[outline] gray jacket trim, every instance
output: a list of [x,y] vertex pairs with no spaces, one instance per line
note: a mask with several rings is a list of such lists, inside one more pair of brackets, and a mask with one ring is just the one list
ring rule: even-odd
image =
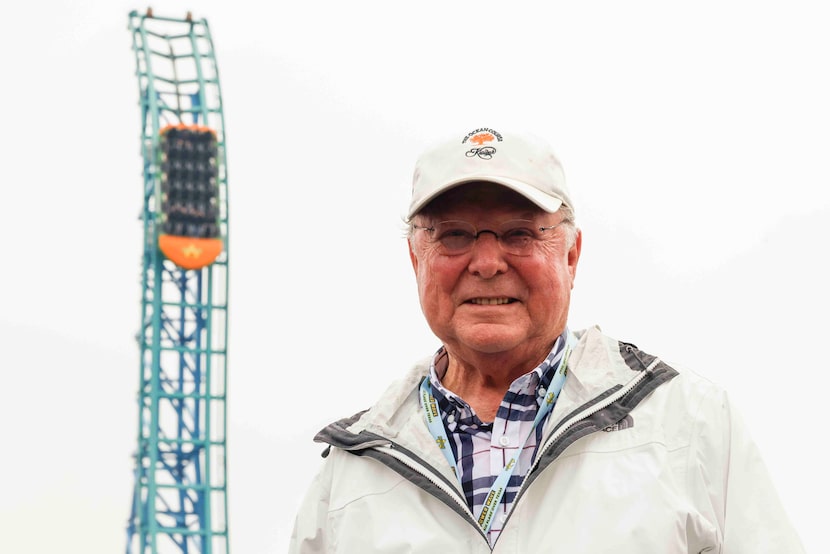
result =
[[[385,465],[418,487],[442,502],[478,529],[482,536],[487,540],[485,535],[475,520],[469,513],[459,506],[459,502],[466,502],[462,497],[453,498],[421,473],[409,467],[395,458],[375,449],[370,448],[362,451],[352,451],[353,454],[366,456],[372,458]],[[391,447],[406,452],[409,457],[428,467],[426,463],[412,453],[392,442]],[[449,483],[443,476],[436,472],[431,472],[434,477],[448,483],[451,488],[456,485]]]
[[[453,498],[424,475],[408,466],[396,458],[375,447],[380,446],[388,447],[403,453],[409,458],[427,468],[431,466],[413,452],[388,439],[376,434],[364,430],[356,434],[346,430],[365,411],[348,418],[343,419],[331,424],[319,432],[315,437],[314,441],[326,443],[330,446],[325,450],[324,457],[328,455],[331,446],[347,451],[351,454],[371,458],[388,467],[418,487],[442,502],[465,519],[478,527],[477,522],[464,510],[459,505],[459,501],[466,502],[462,497]],[[451,482],[438,472],[430,472],[434,478],[444,482],[449,488],[454,488],[456,484]]]
[[[677,371],[660,360],[646,377],[624,396],[609,406],[575,423],[545,451],[539,454],[539,462],[533,471],[527,476],[524,485],[515,499],[514,504],[527,488],[541,473],[548,466],[569,446],[579,439],[610,426],[622,420],[645,398],[659,386],[669,381],[678,375]],[[639,350],[633,345],[620,342],[620,350],[626,362],[633,371],[644,371],[656,358]],[[562,419],[562,424],[577,414],[598,404],[621,388],[618,384],[590,401],[578,407]],[[559,426],[551,432],[555,433],[561,427]]]
[[[325,443],[329,445],[322,454],[324,458],[328,456],[331,446],[336,446],[342,449],[350,451],[355,448],[362,448],[365,443],[365,439],[359,435],[346,431],[353,424],[364,414],[369,411],[368,409],[359,412],[350,417],[344,418],[330,424],[318,432],[314,438],[314,442]],[[384,440],[384,444],[390,441]]]

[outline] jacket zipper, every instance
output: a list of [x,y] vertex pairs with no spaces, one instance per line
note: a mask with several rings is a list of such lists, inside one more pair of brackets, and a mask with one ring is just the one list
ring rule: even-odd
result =
[[[659,359],[655,358],[651,364],[619,390],[602,401],[592,406],[581,413],[571,418],[546,440],[540,453],[545,451],[572,426],[582,420],[604,409],[625,396],[645,378],[653,373],[654,367],[660,363]],[[541,456],[537,456],[532,466],[528,472],[528,475],[537,467]],[[521,494],[522,486],[517,494]]]
[[[539,450],[539,454],[543,453],[553,446],[556,441],[564,435],[567,430],[575,424],[606,408],[612,404],[625,396],[644,379],[653,373],[654,368],[660,363],[660,359],[656,358],[642,372],[632,379],[619,390],[602,401],[594,405],[569,419],[554,433],[544,442],[543,448]],[[538,466],[542,456],[538,454],[530,469],[527,473],[517,493],[510,511],[502,525],[503,529],[512,515],[518,502],[523,495],[530,475]]]
[[444,481],[433,477],[434,470],[419,463],[406,454],[395,449],[394,443],[390,443],[385,447],[389,450],[388,454],[405,465],[428,479],[434,485],[439,488],[454,500],[458,505],[469,517],[470,521],[476,528],[485,540],[489,543],[482,529],[477,523],[473,514],[470,510],[464,499],[460,497],[457,490],[446,485]]

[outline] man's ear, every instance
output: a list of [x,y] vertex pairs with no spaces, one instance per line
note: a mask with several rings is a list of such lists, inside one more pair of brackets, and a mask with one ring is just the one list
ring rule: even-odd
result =
[[568,252],[568,263],[571,280],[571,288],[573,288],[577,266],[581,253],[582,233],[581,229],[577,228],[574,243]]
[[418,260],[413,250],[412,242],[412,238],[407,238],[406,242],[408,246],[409,254],[413,269],[417,276],[418,264]]

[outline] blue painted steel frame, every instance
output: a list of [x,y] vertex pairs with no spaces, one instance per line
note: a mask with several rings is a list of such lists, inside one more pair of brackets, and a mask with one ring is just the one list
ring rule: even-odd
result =
[[[141,111],[141,148],[144,164],[143,224],[144,232],[142,264],[141,329],[137,336],[140,352],[140,374],[138,406],[138,449],[135,455],[134,496],[127,528],[127,553],[227,553],[229,549],[227,521],[226,404],[227,369],[228,223],[224,122],[218,72],[212,42],[206,20],[164,18],[133,12],[128,15],[135,53]],[[168,124],[199,124],[215,130],[218,142],[220,229],[226,248],[213,264],[197,270],[184,270],[165,258],[158,248],[160,199],[159,130]]]

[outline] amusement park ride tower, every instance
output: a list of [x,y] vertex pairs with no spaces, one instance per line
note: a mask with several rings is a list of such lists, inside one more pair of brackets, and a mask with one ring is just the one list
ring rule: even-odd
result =
[[136,60],[141,118],[140,148],[143,159],[143,227],[141,321],[137,336],[140,354],[138,405],[138,443],[135,455],[134,496],[127,528],[127,553],[227,553],[228,547],[226,478],[226,411],[228,303],[228,198],[223,109],[216,60],[207,21],[194,19],[189,13],[182,19],[156,17],[149,9],[145,14],[129,13],[129,23]]

